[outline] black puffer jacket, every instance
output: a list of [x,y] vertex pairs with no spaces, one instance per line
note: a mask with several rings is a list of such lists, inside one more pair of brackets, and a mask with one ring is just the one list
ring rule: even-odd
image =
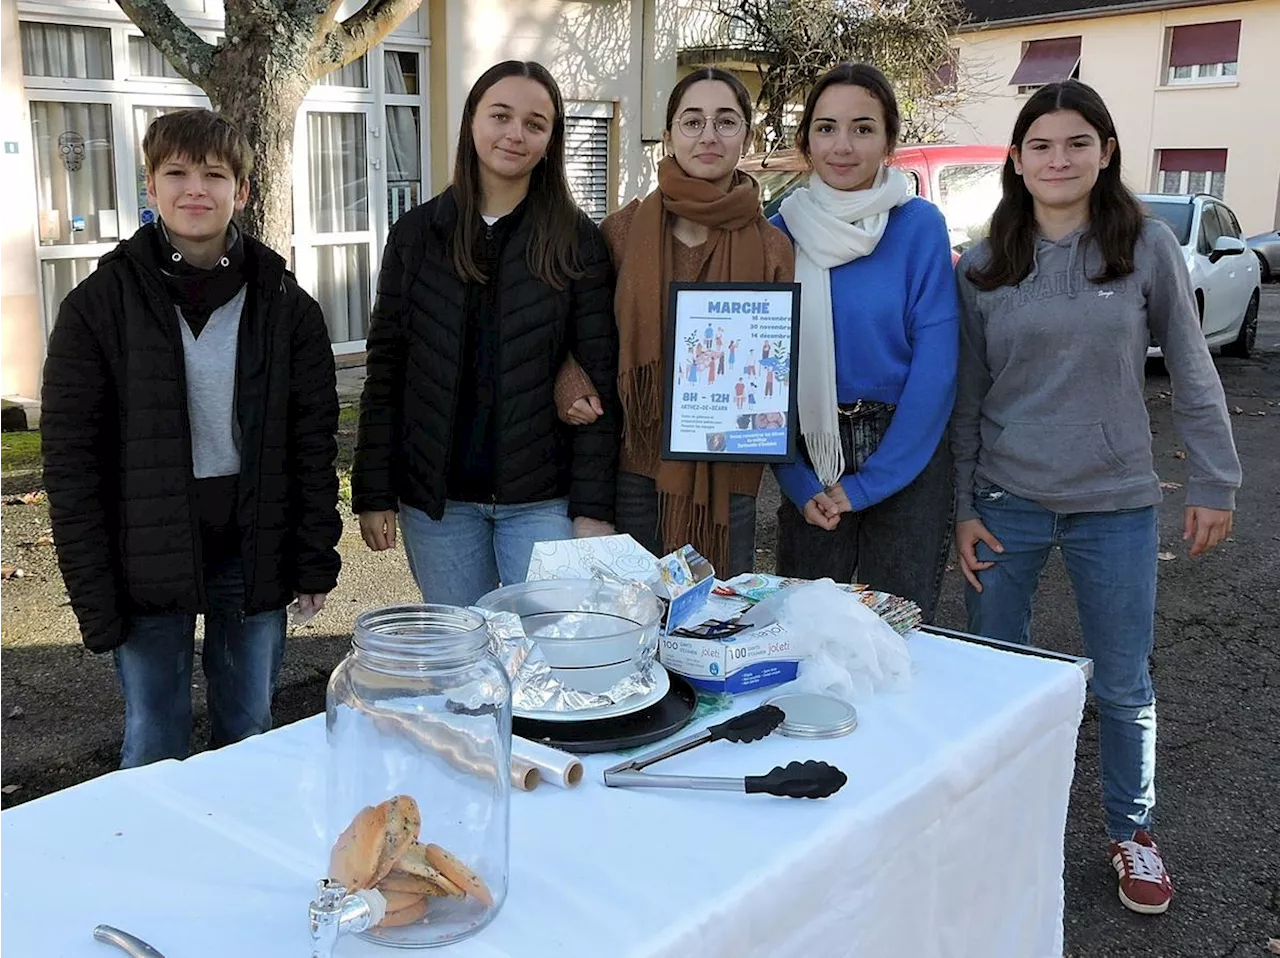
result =
[[[192,457],[180,321],[150,254],[153,226],[145,227],[102,259],[96,271],[64,300],[49,342],[42,394],[43,471],[60,567],[87,648],[101,653],[121,644],[130,614],[166,612],[197,613],[206,610],[198,526],[193,500]],[[236,520],[245,570],[246,614],[285,607],[296,593],[324,593],[334,588],[341,562],[335,547],[341,534],[335,469],[338,406],[333,358],[320,308],[297,284],[280,257],[263,244],[244,237],[249,293],[239,328],[236,405],[242,439]]]
[[[613,521],[620,422],[616,407],[617,332],[613,314],[613,278],[607,249],[598,228],[583,215],[577,234],[586,274],[560,292],[534,277],[525,263],[532,217],[526,215],[503,248],[497,274],[497,393],[495,406],[493,499],[510,505],[569,495],[569,515]],[[458,211],[450,189],[403,216],[391,231],[379,276],[377,300],[367,344],[367,365],[352,483],[355,512],[393,510],[400,500],[438,519],[443,515],[452,444],[459,401],[458,392],[466,326],[466,285],[453,268],[448,247]],[[571,428],[558,420],[553,394],[556,373],[571,349],[594,383],[606,412],[590,426]]]

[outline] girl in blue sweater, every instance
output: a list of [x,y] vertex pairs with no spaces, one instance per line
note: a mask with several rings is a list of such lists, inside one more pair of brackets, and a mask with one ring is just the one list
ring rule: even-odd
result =
[[819,79],[807,99],[796,143],[814,170],[807,187],[787,196],[775,221],[795,242],[798,280],[802,285],[799,363],[799,411],[804,457],[774,470],[786,496],[779,509],[777,573],[786,576],[856,581],[916,601],[928,622],[934,614],[945,564],[953,513],[950,453],[944,435],[954,399],[958,348],[958,308],[947,228],[938,208],[913,194],[905,174],[889,166],[901,123],[893,88],[879,70],[864,64],[841,64]]

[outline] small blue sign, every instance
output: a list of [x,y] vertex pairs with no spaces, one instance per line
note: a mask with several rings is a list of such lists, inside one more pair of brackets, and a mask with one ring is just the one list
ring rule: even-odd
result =
[[149,208],[143,208],[140,212],[140,220],[142,225],[147,225],[153,223],[155,220],[155,212]]
[[4,141],[4,154],[19,154],[19,143],[16,141]]
[[75,216],[71,218],[70,225],[71,232],[78,232],[86,230],[86,219],[81,216]]

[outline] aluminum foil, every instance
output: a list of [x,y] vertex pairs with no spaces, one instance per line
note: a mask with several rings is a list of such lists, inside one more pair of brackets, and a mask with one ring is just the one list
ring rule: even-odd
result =
[[[570,712],[609,706],[631,697],[650,694],[657,686],[656,661],[658,646],[658,630],[635,652],[635,670],[603,693],[587,693],[565,687],[555,676],[533,637],[527,636],[519,616],[508,612],[495,612],[472,607],[487,620],[491,650],[503,665],[512,682],[514,711],[537,711]],[[625,591],[621,601],[610,602],[607,608],[594,604],[590,598],[584,600],[580,610],[568,610],[551,627],[558,635],[573,636],[588,617],[572,615],[578,611],[608,611],[613,614],[626,616],[649,590],[645,584],[617,578],[597,569],[594,578],[624,587]]]

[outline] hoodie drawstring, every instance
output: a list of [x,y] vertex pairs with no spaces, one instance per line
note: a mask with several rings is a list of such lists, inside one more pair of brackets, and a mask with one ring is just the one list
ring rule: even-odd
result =
[[1070,249],[1067,270],[1068,298],[1074,299],[1078,297],[1081,288],[1075,267],[1078,248],[1083,232],[1077,232],[1073,238]]

